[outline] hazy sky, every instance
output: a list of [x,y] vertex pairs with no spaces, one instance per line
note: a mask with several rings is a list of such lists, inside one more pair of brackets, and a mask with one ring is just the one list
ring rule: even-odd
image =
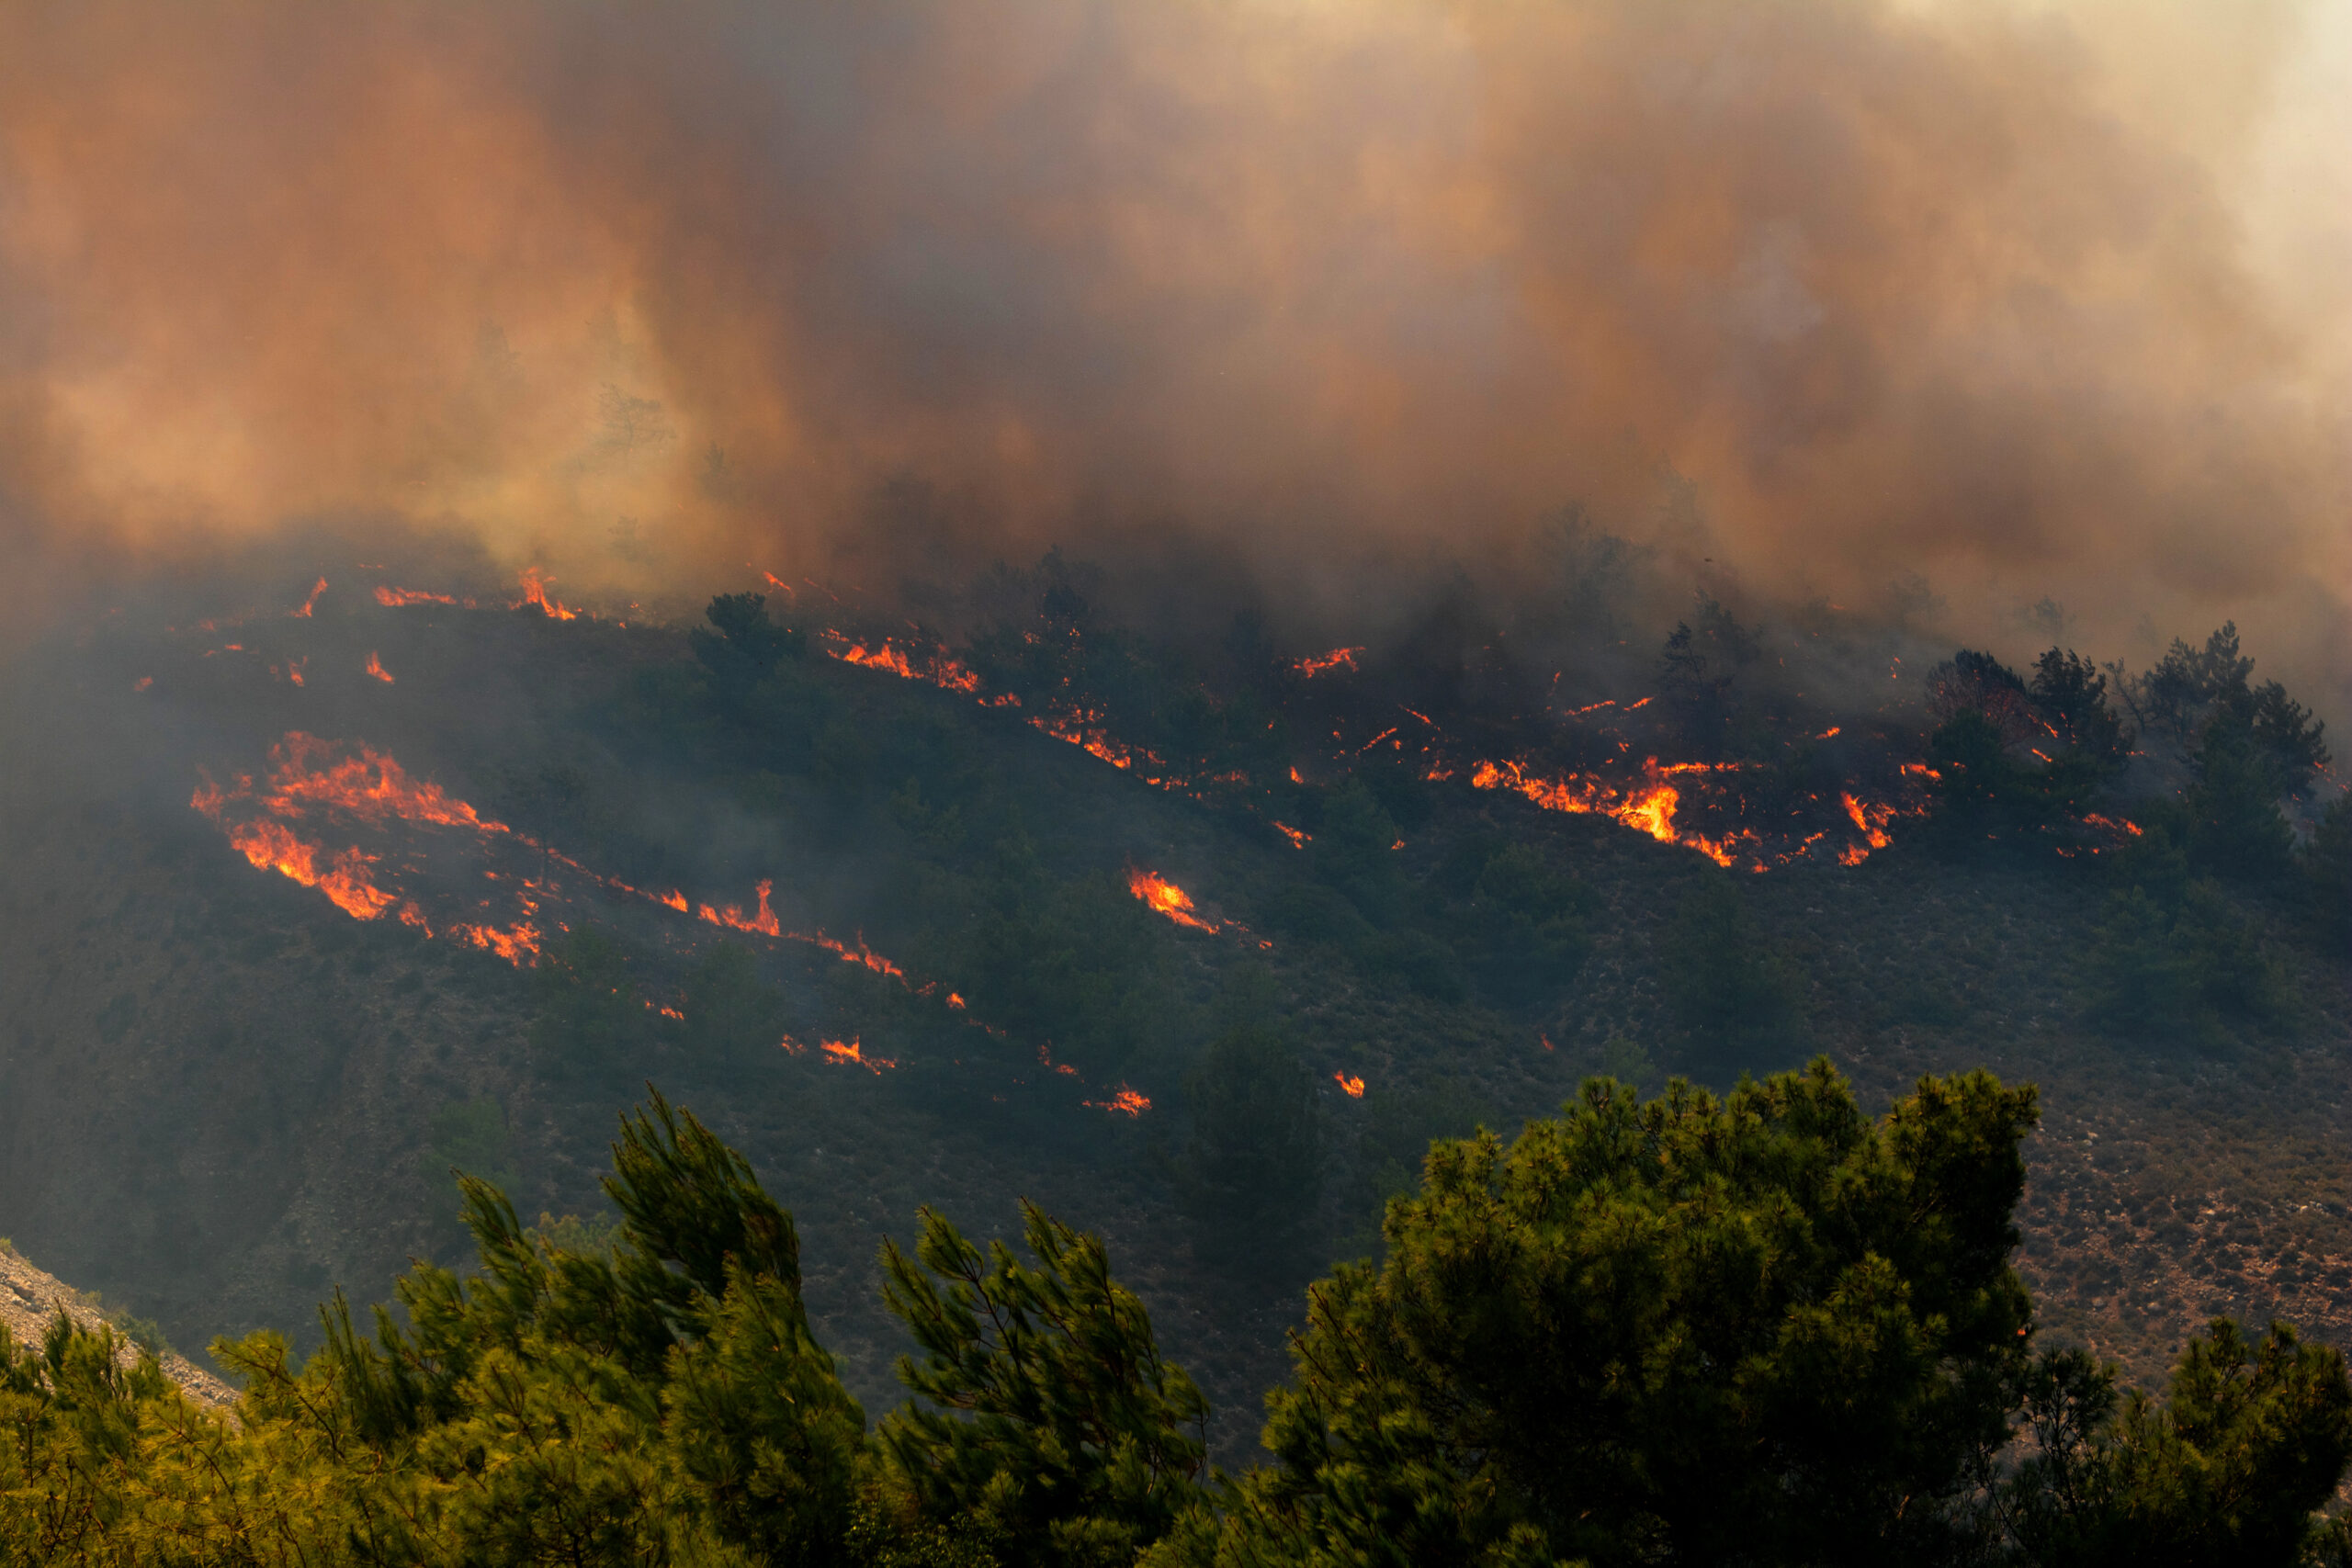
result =
[[[2255,649],[2318,672],[2352,669],[2352,5],[2230,4],[1388,3],[1012,4],[13,6],[0,12],[0,558],[16,591],[98,560],[156,560],[322,513],[388,512],[475,532],[503,559],[549,561],[574,581],[691,583],[743,564],[848,571],[917,547],[974,558],[1161,529],[1197,531],[1312,597],[1338,561],[1510,557],[1538,519],[1570,500],[1780,593],[1866,594],[1900,571],[1926,572],[1965,616],[2056,594],[2121,653],[2143,616],[2167,634],[2232,612],[2267,627]],[[914,479],[938,498],[920,518],[875,507],[877,486]],[[1674,475],[1698,504],[1662,507]]]

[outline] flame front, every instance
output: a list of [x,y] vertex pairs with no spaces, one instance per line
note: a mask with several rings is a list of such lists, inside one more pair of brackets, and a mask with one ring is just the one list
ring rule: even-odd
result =
[[1529,775],[1517,761],[1480,761],[1471,775],[1474,788],[1510,788],[1544,808],[1571,813],[1603,815],[1663,842],[1685,845],[1728,867],[1736,858],[1729,842],[1678,830],[1674,820],[1681,792],[1659,775],[1677,773],[1722,771],[1735,764],[1676,764],[1662,768],[1652,759],[1645,761],[1643,782],[1624,788],[1591,775],[1548,779]]
[[836,1063],[863,1066],[878,1075],[884,1068],[895,1068],[898,1065],[894,1060],[869,1056],[863,1054],[860,1040],[854,1038],[845,1043],[839,1041],[820,1041],[820,1048],[828,1059]]
[[1322,654],[1308,656],[1293,661],[1290,669],[1303,678],[1313,678],[1335,669],[1344,669],[1351,671],[1356,669],[1356,656],[1365,650],[1362,646],[1335,649]]
[[278,817],[300,817],[307,807],[334,807],[378,826],[390,818],[501,834],[512,831],[504,824],[481,818],[470,805],[448,795],[437,784],[413,782],[395,759],[362,743],[356,747],[357,757],[334,757],[339,744],[295,730],[271,750],[273,771],[264,806]]
[[523,597],[512,607],[518,609],[534,604],[551,619],[567,621],[578,618],[580,613],[548,596],[545,591],[546,585],[553,581],[540,569],[535,566],[525,569],[520,579]]
[[1110,1100],[1102,1101],[1087,1100],[1080,1102],[1085,1106],[1135,1118],[1150,1109],[1152,1101],[1147,1097],[1123,1084]]
[[328,581],[321,575],[303,603],[288,614],[297,618],[312,618],[316,603],[328,586]]
[[451,595],[431,592],[378,585],[373,592],[379,604],[386,607],[401,607],[424,604],[435,604],[455,606],[460,602]]
[[323,870],[317,863],[321,851],[300,840],[282,825],[265,819],[235,826],[230,832],[230,840],[256,869],[274,870],[302,886],[316,887],[354,919],[373,920],[397,901],[396,896],[375,886],[366,869],[379,857],[367,855],[355,845],[335,857]]
[[364,671],[372,678],[388,684],[394,683],[395,679],[382,665],[378,652],[370,650]]
[[1157,911],[1180,924],[1214,933],[1218,926],[1195,913],[1193,900],[1183,890],[1153,872],[1131,867],[1128,873],[1128,885],[1132,895]]
[[1333,1075],[1335,1080],[1345,1094],[1351,1099],[1362,1099],[1365,1092],[1365,1082],[1362,1077],[1338,1072]]

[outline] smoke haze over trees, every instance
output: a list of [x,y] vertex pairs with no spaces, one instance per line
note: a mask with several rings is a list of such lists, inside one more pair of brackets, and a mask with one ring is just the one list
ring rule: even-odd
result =
[[0,23],[1,553],[17,587],[182,560],[304,516],[404,516],[608,588],[700,590],[741,564],[898,586],[1069,541],[1084,555],[1280,583],[1294,622],[1384,604],[1439,550],[1489,579],[1508,572],[1571,501],[1686,571],[1737,572],[1755,593],[1897,613],[1884,585],[1924,572],[1977,637],[2020,604],[2064,604],[2079,644],[2144,660],[2138,620],[2261,623],[2304,687],[2346,670],[2345,263],[2346,7],[2324,1],[2195,7],[1735,5],[1668,11],[1617,0],[1511,10],[1433,5],[1109,7],[1026,0],[990,22],[948,6],[698,6],[686,17],[576,7],[26,7]]

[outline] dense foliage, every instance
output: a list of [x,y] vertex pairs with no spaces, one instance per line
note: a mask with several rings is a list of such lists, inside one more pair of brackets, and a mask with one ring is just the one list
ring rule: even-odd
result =
[[1025,1209],[1026,1262],[1001,1242],[983,1251],[931,1213],[913,1255],[886,1249],[886,1300],[919,1348],[899,1368],[915,1399],[870,1429],[805,1316],[796,1228],[731,1148],[659,1097],[624,1122],[605,1184],[619,1226],[526,1230],[495,1188],[460,1179],[481,1266],[469,1279],[420,1264],[367,1337],[338,1294],[322,1350],[298,1368],[274,1332],[214,1348],[247,1387],[233,1421],[192,1407],[153,1365],[61,1319],[36,1348],[0,1339],[0,1559],[93,1563],[998,1563],[2291,1562],[2345,1550],[2341,1531],[2315,1517],[2352,1460],[2352,1392],[2337,1353],[2221,1322],[2186,1348],[2167,1399],[2116,1394],[2111,1373],[2077,1351],[2036,1352],[2030,1300],[2008,1263],[2035,1094],[1977,1074],[1928,1081],[1874,1122],[1826,1063],[1718,1098],[1679,1081],[1651,1101],[1608,1079],[1507,1146],[1490,1135],[1432,1145],[1419,1190],[1390,1204],[1385,1261],[1344,1267],[1313,1289],[1292,1383],[1269,1396],[1271,1465],[1233,1481],[1204,1474],[1204,1400],[1159,1351],[1142,1303],[1114,1280],[1102,1243]]

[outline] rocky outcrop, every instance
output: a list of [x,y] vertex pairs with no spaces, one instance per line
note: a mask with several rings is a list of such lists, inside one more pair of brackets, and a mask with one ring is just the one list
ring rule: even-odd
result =
[[[0,1322],[20,1343],[36,1346],[61,1310],[85,1329],[96,1333],[107,1324],[107,1316],[88,1297],[32,1265],[10,1247],[0,1247]],[[197,1404],[225,1410],[234,1404],[237,1394],[228,1384],[167,1348],[158,1358],[163,1371]],[[119,1326],[113,1329],[119,1346],[119,1358],[125,1366],[135,1365],[143,1351]]]

